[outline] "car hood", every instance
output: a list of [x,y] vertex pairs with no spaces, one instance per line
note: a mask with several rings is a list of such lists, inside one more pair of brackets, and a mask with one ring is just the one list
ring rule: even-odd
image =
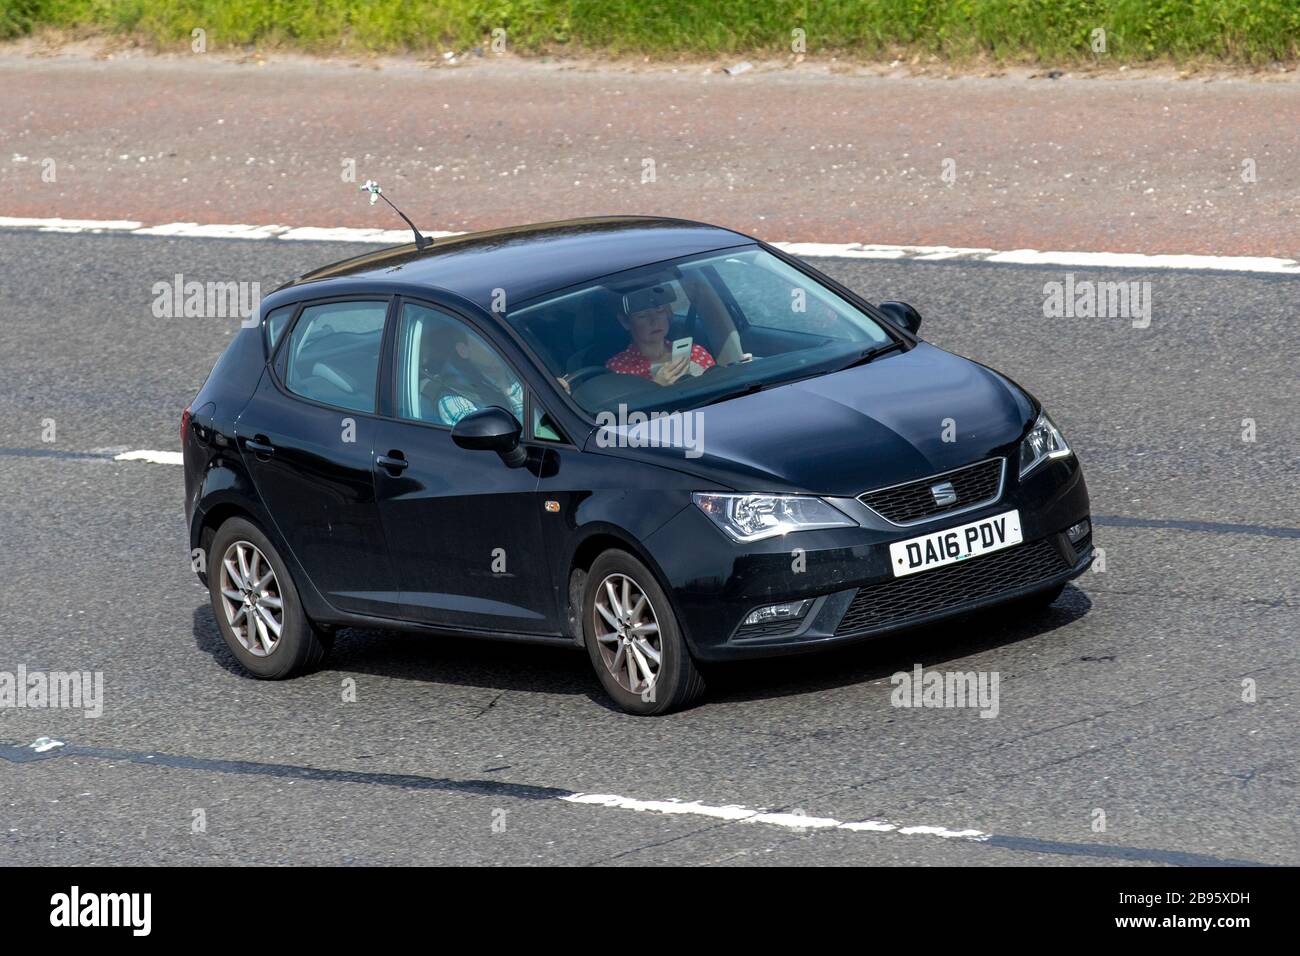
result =
[[[869,490],[931,475],[1013,450],[1037,414],[1033,400],[1013,382],[989,368],[922,342],[908,351],[884,356],[867,365],[780,386],[698,410],[689,454],[681,447],[611,447],[601,452],[647,461],[739,490],[812,493],[832,497],[852,497]],[[646,437],[648,425],[628,428],[627,435]],[[594,439],[587,442],[588,450],[596,450]]]

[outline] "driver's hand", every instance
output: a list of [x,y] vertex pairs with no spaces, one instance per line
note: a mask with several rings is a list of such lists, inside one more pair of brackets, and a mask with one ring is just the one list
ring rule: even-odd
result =
[[662,386],[670,385],[677,381],[688,369],[690,362],[690,355],[684,355],[676,361],[665,363],[656,371],[653,377],[653,381]]
[[570,376],[566,374],[567,375],[562,376],[557,379],[558,384],[568,393],[571,393]]

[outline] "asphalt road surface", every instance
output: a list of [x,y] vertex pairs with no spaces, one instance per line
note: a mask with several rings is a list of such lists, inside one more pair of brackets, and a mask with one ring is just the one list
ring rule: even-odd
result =
[[[817,264],[873,299],[905,299],[919,307],[930,342],[998,367],[1042,398],[1085,463],[1105,570],[1086,574],[1040,619],[985,614],[819,656],[714,670],[702,705],[661,719],[631,718],[610,708],[584,655],[559,650],[346,630],[325,669],[292,682],[264,683],[242,676],[223,644],[187,556],[179,467],[112,458],[120,450],[176,450],[179,416],[231,334],[231,320],[154,318],[152,284],[172,277],[261,280],[265,290],[308,268],[360,250],[335,244],[183,239],[0,231],[0,669],[103,671],[104,711],[96,720],[70,711],[0,708],[0,864],[346,863],[709,864],[1300,863],[1300,654],[1300,503],[1297,278],[1265,275],[1073,271],[1076,279],[1151,282],[1152,320],[1043,318],[1044,282],[1064,281],[1064,270],[984,264],[823,260]],[[999,713],[891,707],[890,675],[917,665],[1000,674]],[[734,805],[789,815],[737,821],[715,808]],[[699,802],[693,813],[659,813],[633,801]],[[829,826],[826,821],[894,823],[894,829]],[[64,744],[39,754],[28,745],[44,736]],[[939,836],[913,826],[980,836]]]

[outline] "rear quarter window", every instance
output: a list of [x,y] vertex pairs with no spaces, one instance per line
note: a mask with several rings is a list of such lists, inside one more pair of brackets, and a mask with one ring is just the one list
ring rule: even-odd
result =
[[269,312],[266,316],[265,323],[268,345],[268,354],[273,352],[288,322],[292,317],[297,308],[296,303],[278,308]]

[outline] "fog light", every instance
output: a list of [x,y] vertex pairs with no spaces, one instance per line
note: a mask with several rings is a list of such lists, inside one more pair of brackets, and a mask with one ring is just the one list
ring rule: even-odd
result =
[[1090,523],[1088,519],[1084,520],[1070,527],[1067,531],[1067,536],[1072,544],[1076,544],[1090,533]]
[[765,606],[754,610],[744,619],[743,625],[755,625],[775,621],[796,620],[802,618],[812,603],[811,598],[803,600]]

